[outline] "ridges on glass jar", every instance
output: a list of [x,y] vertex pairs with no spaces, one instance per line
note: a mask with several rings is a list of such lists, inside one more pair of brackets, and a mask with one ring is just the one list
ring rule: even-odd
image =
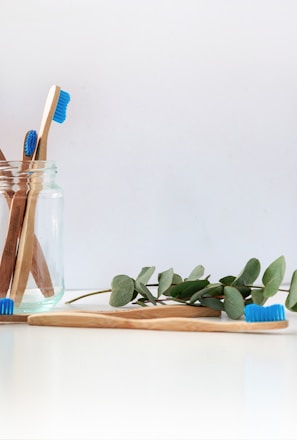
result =
[[62,298],[64,291],[63,244],[63,192],[56,182],[57,167],[54,161],[5,161],[1,160],[0,166],[0,298],[9,297],[15,301],[15,313],[32,313],[50,310]]

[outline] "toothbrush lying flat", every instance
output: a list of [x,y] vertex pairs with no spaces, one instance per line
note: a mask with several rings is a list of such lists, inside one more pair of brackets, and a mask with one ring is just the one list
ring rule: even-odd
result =
[[[10,298],[14,300],[15,304],[19,305],[22,299],[28,279],[33,259],[34,246],[33,245],[35,213],[37,200],[39,192],[38,177],[36,177],[36,173],[38,165],[34,164],[31,170],[33,170],[30,181],[30,189],[27,196],[27,203],[25,213],[16,261],[15,269],[10,294]],[[63,91],[57,86],[53,86],[50,90],[46,101],[37,142],[37,146],[32,157],[32,161],[37,160],[46,161],[48,133],[52,120],[61,123],[66,119],[66,108],[70,99],[69,93]]]
[[286,328],[289,322],[285,320],[262,321],[258,322],[234,321],[213,321],[201,320],[196,318],[176,317],[151,318],[145,319],[128,318],[120,316],[111,316],[106,314],[78,313],[51,313],[32,315],[28,317],[28,324],[32,325],[47,326],[72,327],[89,328],[110,328],[133,329],[155,330],[178,331],[201,332],[253,332]]
[[5,314],[0,316],[0,323],[27,322],[31,325],[46,326],[74,327],[95,328],[121,328],[155,330],[180,331],[211,332],[255,332],[278,329],[282,329],[288,327],[288,322],[285,318],[284,306],[277,304],[266,307],[253,304],[246,306],[244,310],[246,321],[210,321],[194,319],[200,317],[219,317],[222,312],[205,307],[182,305],[148,307],[144,309],[139,308],[89,312],[87,311],[45,313],[32,315],[13,315],[13,301],[7,298],[0,300],[0,312]]
[[[2,256],[0,262],[0,297],[5,297],[9,288],[10,283],[14,269],[17,250],[17,245],[25,210],[26,202],[26,185],[24,181],[22,186],[16,193],[9,191],[6,195],[7,202],[9,206],[10,212],[7,235],[3,248]],[[35,235],[34,238],[34,253],[31,271],[37,285],[40,289],[46,298],[54,294],[48,269],[41,247]],[[23,160],[20,172],[24,172],[29,165],[29,162],[36,146],[37,133],[32,130],[26,133],[23,149]],[[7,160],[1,150],[0,155],[0,160]]]
[[[82,313],[106,315],[111,316],[129,318],[148,319],[153,318],[176,317],[219,317],[222,313],[219,311],[205,307],[182,305],[172,305],[166,306],[138,308],[124,309],[117,310],[97,311],[89,311],[79,310],[75,311],[55,312],[58,314],[71,314]],[[27,322],[29,315],[22,314],[16,315],[13,314],[13,302],[8,298],[0,300],[0,322]],[[2,309],[1,306],[1,301],[2,303]]]

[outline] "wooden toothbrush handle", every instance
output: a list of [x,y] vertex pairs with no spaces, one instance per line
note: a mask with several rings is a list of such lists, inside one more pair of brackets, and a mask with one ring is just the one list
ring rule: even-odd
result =
[[27,196],[27,201],[24,219],[21,232],[15,266],[10,293],[10,298],[14,300],[16,307],[20,304],[27,285],[29,274],[32,266],[34,247],[34,223],[38,192],[31,188]]
[[5,297],[9,288],[10,283],[12,275],[14,270],[17,247],[18,239],[20,232],[25,210],[26,200],[26,192],[21,190],[16,192],[11,201],[10,205],[10,209],[8,227],[7,233],[4,245],[0,262],[0,297]]
[[55,294],[53,286],[51,277],[47,263],[40,244],[35,234],[34,233],[33,242],[33,255],[32,259],[31,272],[37,286],[42,293],[45,298],[50,297]]
[[[82,313],[95,314],[126,318],[145,319],[149,319],[159,317],[219,317],[222,312],[202,306],[174,305],[169,305],[163,306],[155,306],[124,309],[112,310],[89,311],[83,310],[72,310],[60,312],[56,312],[56,314],[61,313],[62,315]],[[0,315],[0,322],[27,322],[29,314]]]
[[[21,190],[15,193],[9,190],[10,191],[5,191],[5,196],[10,212],[8,230],[0,263],[0,298],[6,296],[14,269],[17,249],[17,242],[23,221],[26,203],[26,194]],[[49,297],[54,295],[54,291],[48,267],[40,244],[34,233],[33,242],[34,253],[33,256],[31,270],[32,274],[37,286],[45,297]],[[1,149],[0,148],[0,160],[7,161]]]
[[110,316],[119,317],[129,318],[146,319],[154,318],[175,317],[218,317],[221,315],[221,311],[202,306],[178,305],[161,305],[159,306],[153,306],[133,308],[125,309],[109,310],[104,312],[100,311],[90,312],[88,313],[106,314]]
[[27,323],[31,325],[48,326],[73,327],[88,328],[110,328],[133,329],[156,330],[199,332],[243,332],[267,330],[284,328],[288,326],[288,321],[256,322],[250,323],[243,321],[235,321],[227,322],[200,320],[196,318],[174,317],[146,319],[136,319],[110,316],[102,314],[82,313],[46,313],[44,314],[29,315]]

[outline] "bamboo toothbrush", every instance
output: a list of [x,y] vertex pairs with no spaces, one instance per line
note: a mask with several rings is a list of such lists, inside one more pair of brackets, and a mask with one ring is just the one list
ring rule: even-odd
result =
[[33,131],[29,131],[25,137],[23,148],[23,156],[20,171],[20,187],[11,198],[10,205],[8,228],[0,262],[0,297],[5,297],[8,291],[14,268],[17,249],[18,238],[20,233],[26,206],[26,200],[27,186],[22,175],[28,166],[28,162],[31,158],[35,150],[37,134]]
[[[63,314],[71,314],[82,313],[106,315],[118,317],[147,319],[152,318],[177,317],[185,317],[189,318],[198,317],[216,317],[220,316],[221,312],[207,307],[180,305],[172,305],[166,306],[151,307],[123,309],[102,311],[88,311],[80,310],[74,311],[56,312]],[[13,314],[13,302],[9,297],[4,299],[0,299],[0,322],[27,322],[27,320],[30,315],[22,314]],[[2,309],[1,307],[2,302]]]
[[37,149],[36,149],[32,159],[35,160],[47,160],[47,146],[49,130],[53,119],[57,123],[63,123],[66,118],[66,112],[67,106],[70,100],[70,95],[66,92],[62,90],[59,86],[53,85],[50,89],[47,98],[44,109],[39,132],[37,143]]
[[[121,316],[111,316],[102,314],[82,313],[52,313],[32,315],[28,317],[28,324],[32,325],[47,326],[72,327],[89,328],[110,328],[133,329],[156,330],[179,331],[202,332],[254,332],[286,328],[288,325],[288,321],[284,319],[284,313],[277,313],[269,307],[264,307],[259,321],[257,316],[253,316],[253,322],[239,321],[213,321],[201,320],[196,318],[174,317],[153,318],[145,319],[126,318]],[[284,306],[277,305],[282,311]]]
[[[51,297],[54,293],[49,272],[45,258],[39,242],[36,236],[34,234],[34,250],[31,271],[37,285],[45,297]],[[36,132],[34,130],[30,130],[26,134],[23,147],[23,160],[29,161],[36,146],[37,136]],[[9,267],[6,266],[6,257],[3,255],[0,262],[0,273],[4,276],[0,276],[0,297],[5,296],[10,282],[9,277]],[[10,211],[12,211],[11,204],[15,193],[9,190],[5,192],[5,197],[7,201]],[[3,152],[0,148],[0,161],[7,161]],[[9,223],[9,228],[15,229],[15,222]],[[7,259],[12,258],[13,256],[13,252]],[[7,248],[15,248],[12,244]],[[25,206],[26,201],[25,196],[23,202]],[[12,260],[7,263],[12,265]],[[14,217],[10,212],[10,218]],[[16,254],[17,250],[16,249],[14,258],[16,258]],[[6,236],[9,237],[9,231]],[[15,263],[13,262],[13,267]]]
[[[27,198],[27,204],[19,244],[14,274],[11,287],[10,298],[15,301],[16,306],[20,304],[25,290],[32,264],[34,248],[33,245],[35,212],[36,208],[37,199],[39,192],[38,177],[36,177],[36,171],[38,174],[38,166],[34,162],[30,183],[30,189]],[[60,123],[64,122],[66,115],[66,109],[70,99],[70,95],[66,92],[62,91],[59,86],[52,86],[49,91],[44,109],[37,141],[37,146],[32,157],[32,161],[36,160],[45,161],[47,156],[47,143],[50,126],[52,119]]]

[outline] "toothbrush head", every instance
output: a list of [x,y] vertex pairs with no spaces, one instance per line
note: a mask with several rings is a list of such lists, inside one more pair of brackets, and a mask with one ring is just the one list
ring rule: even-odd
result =
[[245,312],[245,318],[247,322],[254,322],[277,321],[285,321],[285,313],[284,306],[280,304],[274,304],[270,306],[265,307],[260,305],[254,304],[250,304],[245,307],[244,314]]
[[0,299],[0,315],[12,315],[14,312],[14,302],[12,299],[8,298],[4,298]]
[[24,144],[24,154],[27,158],[31,158],[35,150],[37,143],[37,132],[34,130],[29,130],[26,135],[25,137]]
[[67,106],[70,100],[70,95],[67,91],[60,90],[60,93],[58,101],[55,112],[53,118],[54,121],[59,123],[63,123],[65,121],[66,117],[66,112]]

